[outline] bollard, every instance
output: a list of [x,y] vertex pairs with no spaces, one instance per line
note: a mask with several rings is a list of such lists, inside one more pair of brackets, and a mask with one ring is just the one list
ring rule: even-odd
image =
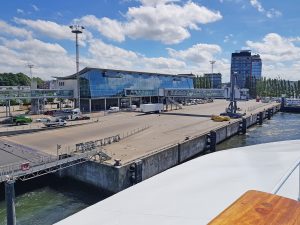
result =
[[130,177],[130,181],[132,185],[136,184],[142,181],[142,173],[143,165],[142,160],[137,160],[132,164],[130,165],[129,169]]
[[263,123],[263,112],[260,112],[259,115],[258,121],[259,125],[262,125]]
[[241,128],[242,134],[246,134],[247,128],[247,122],[246,118],[243,118],[242,121],[242,130]]
[[268,109],[268,112],[267,117],[269,121],[271,118],[271,109]]
[[7,225],[16,225],[16,221],[15,204],[15,194],[14,185],[15,181],[13,180],[8,179],[5,183],[5,196],[6,202],[7,220]]
[[216,150],[216,140],[217,136],[216,131],[210,131],[210,150],[211,152],[215,152]]

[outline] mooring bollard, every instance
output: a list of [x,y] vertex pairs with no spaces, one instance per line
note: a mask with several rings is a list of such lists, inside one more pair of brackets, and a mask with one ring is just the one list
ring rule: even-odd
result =
[[263,112],[260,112],[259,115],[258,121],[259,125],[262,125],[263,123]]
[[246,118],[243,118],[242,121],[242,128],[241,126],[242,129],[241,130],[242,134],[246,134],[247,128],[247,122]]
[[215,152],[216,150],[216,141],[217,135],[216,131],[210,131],[210,150],[211,152]]
[[268,120],[270,120],[272,115],[271,114],[271,109],[272,108],[268,109],[268,115],[267,116]]
[[14,185],[15,181],[12,179],[8,178],[8,179],[5,183],[5,193],[7,217],[7,225],[16,225],[16,221],[15,204],[15,192]]

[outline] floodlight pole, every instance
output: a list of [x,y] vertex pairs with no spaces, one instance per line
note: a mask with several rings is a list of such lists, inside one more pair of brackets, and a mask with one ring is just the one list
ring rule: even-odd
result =
[[211,65],[212,70],[211,74],[212,72],[211,79],[211,88],[213,88],[213,75],[214,77],[213,73],[213,69],[214,65],[216,62],[215,60],[210,60],[212,61],[209,61]]
[[231,86],[230,101],[229,110],[231,114],[232,114],[236,113],[237,109],[237,103],[235,97],[235,88],[234,90],[237,74],[237,72],[233,72],[231,75]]
[[33,84],[33,80],[32,69],[34,66],[33,64],[29,64],[27,65],[30,70],[30,78],[31,80],[30,85],[30,89],[31,89]]
[[77,97],[78,95],[77,102],[77,108],[81,109],[80,108],[80,84],[79,67],[79,49],[78,38],[78,34],[80,34],[82,33],[84,28],[83,26],[76,25],[73,25],[69,26],[72,31],[72,33],[75,33],[76,41],[76,70],[77,88]]

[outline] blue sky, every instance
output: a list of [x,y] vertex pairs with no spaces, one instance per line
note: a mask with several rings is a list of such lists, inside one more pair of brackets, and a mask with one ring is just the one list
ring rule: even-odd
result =
[[250,49],[255,53],[259,53],[263,61],[263,75],[269,77],[280,77],[294,80],[299,79],[300,67],[300,42],[299,17],[300,5],[296,0],[277,1],[265,0],[92,0],[60,1],[56,0],[46,1],[11,0],[1,4],[0,27],[2,31],[0,35],[0,72],[23,72],[28,74],[29,69],[25,66],[29,63],[34,65],[34,75],[48,80],[52,76],[65,76],[75,72],[75,49],[74,36],[67,27],[72,24],[80,24],[86,28],[80,38],[80,67],[96,67],[170,73],[189,73],[202,74],[211,71],[209,61],[213,59],[217,61],[213,71],[224,74],[224,81],[228,81],[230,66],[231,52],[242,49]]

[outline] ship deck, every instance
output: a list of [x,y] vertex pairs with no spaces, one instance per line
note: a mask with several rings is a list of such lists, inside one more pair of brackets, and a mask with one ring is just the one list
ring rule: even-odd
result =
[[[206,224],[219,214],[237,199],[244,193],[249,190],[258,190],[270,193],[293,165],[300,159],[300,140],[296,140],[256,145],[238,148],[222,151],[206,155],[195,159],[168,170],[121,192],[107,199],[85,209],[57,223],[57,225],[102,224],[109,225],[144,224],[142,225],[162,224],[183,225]],[[299,188],[299,169],[297,169],[288,180],[278,194],[288,198],[297,199]]]

